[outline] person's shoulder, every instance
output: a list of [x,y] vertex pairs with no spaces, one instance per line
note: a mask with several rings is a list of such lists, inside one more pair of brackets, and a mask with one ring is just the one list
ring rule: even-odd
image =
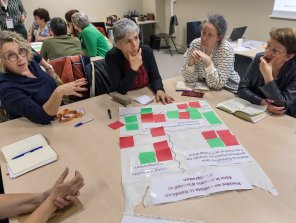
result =
[[106,55],[105,59],[114,58],[120,58],[122,55],[121,51],[116,47],[114,47],[110,49],[106,54]]
[[147,55],[153,54],[153,51],[149,46],[145,45],[141,45],[140,47],[142,50],[142,54],[149,54]]
[[234,52],[234,48],[233,47],[229,41],[225,39],[224,38],[221,42],[220,47],[222,49],[228,51]]

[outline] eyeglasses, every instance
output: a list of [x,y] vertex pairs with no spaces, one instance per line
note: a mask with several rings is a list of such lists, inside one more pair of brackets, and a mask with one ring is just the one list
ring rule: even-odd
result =
[[217,37],[218,35],[212,33],[208,33],[208,34],[204,32],[202,32],[201,35],[202,37],[206,37],[211,39]]
[[265,48],[265,51],[270,51],[273,55],[277,55],[281,53],[282,53],[279,49],[275,48],[272,48],[270,44],[268,42]]
[[8,61],[14,62],[18,60],[19,56],[24,57],[26,57],[28,53],[28,49],[24,48],[19,48],[18,53],[18,54],[14,52],[7,53],[9,54],[5,57],[2,58],[6,59],[10,60]]

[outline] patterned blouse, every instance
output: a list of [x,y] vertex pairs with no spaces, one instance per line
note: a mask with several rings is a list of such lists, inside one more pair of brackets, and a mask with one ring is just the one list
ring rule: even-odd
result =
[[196,64],[192,66],[188,66],[189,59],[193,51],[201,49],[201,38],[196,38],[198,39],[193,40],[188,51],[185,63],[182,70],[182,74],[185,81],[192,82],[201,81],[205,81],[210,88],[219,90],[223,88],[236,94],[240,80],[240,76],[238,74],[234,69],[234,50],[228,41],[224,40],[220,44],[213,54],[211,58],[213,63],[209,67],[205,67],[204,63],[201,61]]
[[42,29],[39,29],[39,25],[35,22],[33,24],[33,36],[36,38],[38,36],[46,37],[50,35],[50,21],[48,21],[48,23],[47,21]]
[[21,15],[22,15],[26,16],[26,12],[24,8],[23,4],[21,0],[7,0],[7,9],[3,6],[0,7],[0,23],[2,28],[4,29],[8,28],[6,26],[6,22],[7,14],[8,12],[9,18],[10,16],[13,20],[13,25],[16,26],[24,26],[24,25],[20,20]]

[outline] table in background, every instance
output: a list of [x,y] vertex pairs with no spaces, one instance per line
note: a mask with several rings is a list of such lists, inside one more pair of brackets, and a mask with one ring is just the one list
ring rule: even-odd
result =
[[[65,167],[70,167],[72,177],[75,169],[82,171],[85,181],[85,186],[81,192],[80,199],[85,207],[84,211],[72,217],[68,222],[75,223],[81,222],[94,223],[119,223],[124,209],[124,199],[121,184],[121,171],[119,141],[119,130],[115,131],[106,126],[119,118],[118,113],[119,104],[111,100],[110,95],[103,95],[93,98],[68,105],[63,107],[72,109],[83,107],[87,115],[95,117],[94,121],[80,127],[74,128],[79,119],[63,123],[55,122],[51,125],[43,126],[32,123],[24,118],[14,120],[0,124],[0,132],[1,138],[0,147],[35,134],[40,133],[47,139],[49,144],[59,155],[58,161],[35,170],[18,178],[11,180],[6,174],[5,160],[1,152],[0,159],[5,193],[32,192],[42,192],[51,187]],[[176,218],[203,220],[207,223],[250,223],[276,223],[281,222],[294,223],[296,218],[296,173],[293,168],[296,162],[296,119],[285,115],[280,117],[270,116],[255,124],[247,122],[227,113],[215,108],[215,104],[234,97],[232,93],[224,91],[210,91],[204,97],[223,121],[237,137],[241,143],[265,171],[278,191],[280,196],[274,196],[264,190],[256,188],[245,191],[233,191],[215,194],[201,198],[197,198],[145,208],[141,204],[136,208],[135,212],[151,215],[164,216]],[[196,98],[182,97],[180,92],[175,91],[176,81],[182,79],[178,77],[164,81],[166,92],[175,98],[176,102],[189,101],[196,101]],[[152,96],[152,92],[147,88],[131,91],[128,95],[134,98],[146,94]],[[108,119],[107,108],[111,109],[112,115],[112,120]],[[128,106],[141,106],[135,102]],[[10,222],[18,222],[15,217]]]
[[141,40],[143,44],[144,42],[144,28],[143,26],[147,25],[151,25],[152,27],[152,33],[155,34],[155,24],[159,22],[158,20],[149,20],[141,21],[137,20],[137,24],[139,25],[141,36]]
[[243,42],[242,46],[237,46],[238,41],[234,41],[230,42],[234,49],[236,54],[238,54],[244,56],[249,57],[253,59],[256,55],[257,53],[264,52],[265,48],[265,42],[264,42],[253,40],[244,39]]

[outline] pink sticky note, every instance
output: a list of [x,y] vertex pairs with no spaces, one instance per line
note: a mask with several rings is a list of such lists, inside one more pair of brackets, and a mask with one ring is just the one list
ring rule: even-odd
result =
[[156,152],[161,151],[159,150],[164,150],[168,148],[169,148],[169,146],[167,140],[163,140],[165,141],[162,141],[154,143],[153,144],[155,151]]
[[171,160],[173,159],[172,154],[170,149],[168,149],[170,148],[166,149],[156,152],[156,155],[158,162],[164,161]]
[[166,121],[165,114],[156,114],[152,115],[154,116],[154,122],[165,122]]
[[141,114],[141,118],[142,122],[154,122],[154,117],[152,113],[148,113],[150,114]]
[[221,138],[224,143],[226,146],[230,146],[239,145],[239,143],[236,138],[235,135],[228,135],[230,136],[225,136],[222,138]]
[[216,138],[217,138],[217,136],[214,130],[210,130],[212,131],[205,131],[201,133],[203,136],[205,140]]
[[179,119],[190,119],[190,113],[188,112],[179,112]]
[[128,136],[124,137],[120,137],[120,147],[121,149],[126,148],[134,147],[134,140],[133,136]]
[[187,103],[183,103],[185,104],[178,104],[177,106],[179,110],[186,109],[188,107]]
[[160,127],[153,128],[149,131],[151,131],[151,134],[153,137],[164,136],[165,134],[164,128],[162,126]]
[[125,125],[123,123],[119,121],[116,121],[112,123],[108,125],[108,126],[114,130],[115,130]]
[[199,102],[198,101],[196,102],[189,102],[189,107],[194,108],[200,108],[201,106]]
[[216,132],[219,136],[221,138],[229,136],[232,136],[231,132],[227,129],[228,130],[217,130]]

